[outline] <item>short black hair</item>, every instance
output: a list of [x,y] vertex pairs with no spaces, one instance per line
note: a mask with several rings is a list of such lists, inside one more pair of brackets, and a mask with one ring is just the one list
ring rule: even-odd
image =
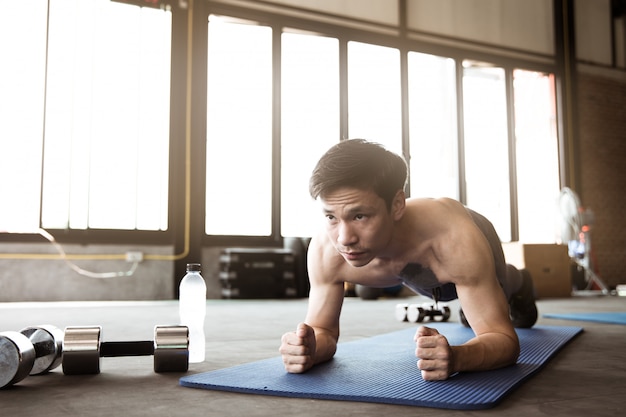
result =
[[404,158],[386,149],[381,144],[360,139],[349,139],[340,142],[329,149],[319,160],[312,173],[309,183],[309,192],[314,200],[342,187],[352,187],[362,189],[371,189],[386,202],[387,208],[391,208],[392,201],[399,190],[404,190],[407,180],[407,165]]

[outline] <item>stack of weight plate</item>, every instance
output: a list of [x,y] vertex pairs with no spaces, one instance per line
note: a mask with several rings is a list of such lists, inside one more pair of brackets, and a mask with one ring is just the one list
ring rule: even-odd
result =
[[256,299],[279,298],[294,298],[299,294],[295,271],[295,257],[292,250],[280,248],[225,248],[220,255],[220,270],[219,274],[222,298],[229,299]]

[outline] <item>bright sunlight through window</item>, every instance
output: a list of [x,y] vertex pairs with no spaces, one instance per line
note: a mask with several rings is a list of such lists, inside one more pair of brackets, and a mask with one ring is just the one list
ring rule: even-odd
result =
[[366,139],[383,144],[389,150],[402,155],[401,93],[400,76],[400,53],[397,49],[356,42],[348,42],[348,79],[349,135],[351,139],[358,138]]
[[514,80],[515,131],[517,163],[517,181],[519,220],[519,240],[524,242],[552,243],[559,232],[556,228],[558,224],[556,206],[559,188],[558,155],[558,141],[557,137],[554,76],[541,73],[521,70],[514,70]]
[[256,25],[248,22],[234,22],[210,15],[208,29],[207,143],[206,168],[206,233],[210,235],[238,235],[267,236],[271,235],[272,183],[272,31],[270,27]]
[[409,78],[410,174],[411,172],[410,189],[412,197],[449,197],[455,199],[459,199],[458,182],[457,117],[456,104],[455,63],[452,59],[414,52],[408,52]]
[[338,40],[333,38],[291,33],[282,33],[282,95],[281,110],[282,116],[281,139],[281,231],[283,236],[312,236],[323,218],[320,207],[313,201],[308,192],[308,181],[315,164],[325,151],[339,141],[339,83]]
[[21,232],[31,232],[39,228],[40,193],[44,97],[47,0],[24,1],[0,0],[0,46],[0,54],[3,63],[0,67],[0,176],[0,231]]
[[[169,12],[120,4],[105,0],[53,1],[3,1],[0,28],[1,39],[15,39],[20,41],[2,43],[2,57],[9,56],[11,65],[1,65],[0,81],[13,80],[0,97],[1,117],[11,121],[1,125],[2,181],[3,204],[0,229],[17,228],[31,231],[40,226],[53,229],[84,228],[161,230],[167,229],[169,122],[170,51],[171,16]],[[45,74],[46,50],[46,12],[48,37],[47,70]]]
[[502,241],[510,241],[511,237],[508,136],[504,69],[481,64],[464,63],[463,82],[463,103],[465,158],[465,175],[467,190],[467,206],[486,217],[493,223]]

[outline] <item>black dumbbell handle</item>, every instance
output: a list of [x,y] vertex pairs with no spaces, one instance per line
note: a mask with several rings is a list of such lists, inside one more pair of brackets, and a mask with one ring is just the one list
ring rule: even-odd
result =
[[154,355],[154,341],[120,341],[118,342],[104,342],[100,344],[100,348],[99,357],[139,356],[149,356]]

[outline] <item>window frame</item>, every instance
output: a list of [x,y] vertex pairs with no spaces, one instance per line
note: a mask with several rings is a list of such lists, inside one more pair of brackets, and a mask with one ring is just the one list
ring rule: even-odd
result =
[[[171,156],[180,153],[180,144],[171,138],[178,136],[184,136],[184,124],[178,123],[186,116],[179,110],[185,108],[184,95],[179,94],[184,91],[184,79],[186,72],[186,63],[184,57],[186,45],[187,11],[167,1],[162,1],[163,6],[167,5],[168,9],[171,13],[171,48],[170,69],[171,73],[170,90],[169,158],[168,205],[168,230],[111,229],[87,228],[83,229],[59,228],[45,228],[59,243],[88,244],[150,244],[167,245],[177,241],[177,235],[183,232],[176,230],[175,224],[185,224],[181,219],[182,208],[175,191],[181,188],[180,184],[184,183],[184,178],[177,174],[181,168],[181,163]],[[0,233],[0,242],[22,242],[26,243],[47,242],[39,233]],[[132,6],[159,8],[151,4],[144,4],[140,1],[132,2],[119,1],[122,3],[127,3]],[[40,203],[39,223],[41,228],[41,201]],[[42,109],[41,118],[45,117]],[[182,52],[180,57],[175,57]],[[42,140],[42,150],[44,145]]]
[[[168,229],[164,231],[101,229],[72,230],[54,229],[49,231],[61,243],[146,244],[173,245],[177,254],[187,244],[200,247],[219,246],[282,246],[280,227],[280,148],[280,40],[283,28],[297,29],[335,38],[339,40],[340,90],[340,125],[337,138],[348,137],[347,92],[347,42],[353,41],[400,49],[402,131],[403,153],[408,159],[410,151],[407,112],[407,55],[409,51],[431,54],[453,59],[457,64],[457,116],[459,179],[459,201],[465,202],[463,155],[462,96],[460,65],[465,60],[485,61],[504,68],[508,80],[516,68],[553,74],[557,85],[561,78],[556,55],[551,63],[542,58],[535,61],[506,55],[462,49],[451,46],[429,44],[409,38],[403,18],[398,28],[342,17],[336,18],[353,24],[341,26],[326,19],[322,23],[312,18],[210,2],[195,2],[193,12],[172,5],[172,44],[170,100],[170,139]],[[206,119],[207,27],[209,14],[217,14],[255,21],[273,28],[274,49],[273,57],[272,152],[274,160],[272,171],[272,234],[268,236],[217,236],[204,234],[206,154]],[[183,139],[190,134],[191,192],[188,204],[185,195],[186,143]],[[37,234],[11,234],[1,233],[0,242],[39,242],[44,240]],[[517,215],[512,213],[512,239],[517,236]],[[188,40],[192,40],[193,56],[187,59]],[[512,92],[510,87],[507,91],[507,105],[512,106]],[[561,106],[561,93],[557,93],[557,112]],[[515,186],[515,177],[510,175],[511,191]],[[370,30],[356,27],[368,25],[374,29]],[[509,131],[509,144],[515,139]],[[189,92],[189,82],[195,87]],[[517,204],[511,204],[512,210],[516,210]],[[562,133],[558,131],[559,142]]]
[[[314,21],[303,18],[224,5],[210,4],[207,8],[207,13],[254,21],[274,28],[274,37],[279,42],[283,28],[296,29],[339,39],[340,87],[340,126],[338,138],[351,138],[348,132],[347,99],[347,44],[351,41],[367,43],[400,50],[402,132],[403,154],[407,161],[410,157],[406,91],[407,79],[407,52],[417,52],[431,54],[453,59],[457,67],[456,86],[457,93],[458,175],[459,202],[465,203],[467,199],[465,180],[462,86],[462,64],[464,60],[488,62],[505,70],[506,94],[509,158],[509,172],[511,241],[519,240],[517,204],[517,180],[515,174],[516,165],[514,147],[515,140],[512,79],[514,70],[519,69],[553,74],[556,82],[560,76],[556,64],[540,62],[544,56],[535,61],[483,52],[460,49],[452,46],[430,45],[408,38],[406,28],[397,27],[398,35],[388,35],[383,33],[382,24],[380,33]],[[202,241],[204,246],[261,245],[269,246],[282,244],[279,221],[280,217],[280,175],[275,175],[273,181],[272,236],[267,237],[249,236],[203,236]],[[280,125],[280,87],[276,87],[274,110],[274,162],[279,161],[280,143]],[[274,54],[275,66],[280,68],[280,45],[276,45]],[[274,84],[280,86],[280,69],[274,69]],[[557,109],[560,101],[557,95]],[[562,132],[557,132],[559,138]]]

